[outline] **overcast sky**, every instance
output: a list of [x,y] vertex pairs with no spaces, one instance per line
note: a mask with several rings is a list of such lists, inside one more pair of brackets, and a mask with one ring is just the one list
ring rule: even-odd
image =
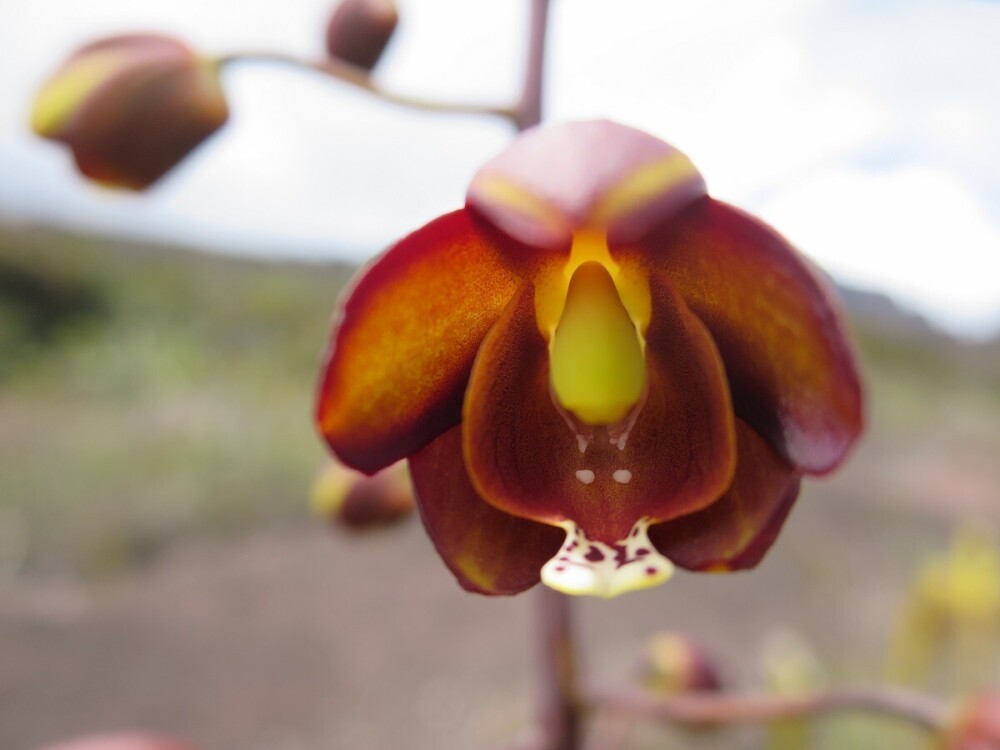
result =
[[[650,131],[684,150],[701,169],[713,194],[762,215],[842,281],[888,292],[953,331],[979,336],[1000,328],[1000,3],[981,0],[554,0],[546,116],[554,121],[606,116]],[[363,258],[435,216],[459,206],[474,169],[508,142],[510,127],[487,119],[418,114],[394,108],[316,76],[253,65],[230,69],[224,78],[234,116],[226,128],[151,192],[138,197],[94,189],[75,175],[67,152],[31,136],[25,128],[33,91],[68,51],[91,38],[127,30],[154,30],[174,34],[210,53],[257,47],[315,56],[320,52],[326,0],[241,0],[2,0],[0,12],[0,217],[47,222],[249,253]],[[507,102],[519,88],[527,0],[399,0],[403,23],[379,71],[386,87],[443,99]]]

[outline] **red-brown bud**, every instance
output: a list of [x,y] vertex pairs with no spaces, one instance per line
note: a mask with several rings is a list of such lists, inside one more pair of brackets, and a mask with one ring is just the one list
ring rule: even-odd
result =
[[658,634],[647,640],[642,668],[642,681],[646,688],[657,693],[668,694],[697,691],[716,691],[722,687],[715,660],[703,645],[686,636],[667,632]]
[[1000,750],[1000,691],[977,694],[967,701],[960,709],[953,725],[946,734],[940,750]]
[[390,40],[398,23],[398,12],[394,0],[343,0],[334,9],[327,24],[326,39],[327,54],[332,58],[339,59],[370,71],[377,64]]
[[415,508],[414,496],[405,462],[399,462],[370,477],[332,461],[318,477],[312,490],[312,506],[315,512],[338,525],[354,531],[362,531],[389,526],[401,521],[411,515]]
[[196,750],[193,746],[160,736],[136,732],[124,732],[111,734],[93,735],[74,739],[45,746],[42,750]]
[[90,179],[116,187],[140,190],[152,185],[227,121],[228,109],[215,62],[200,56],[183,44],[168,37],[149,34],[119,36],[97,41],[78,50],[49,78],[37,95],[32,115],[32,128],[41,136],[64,143],[71,148],[79,170]]

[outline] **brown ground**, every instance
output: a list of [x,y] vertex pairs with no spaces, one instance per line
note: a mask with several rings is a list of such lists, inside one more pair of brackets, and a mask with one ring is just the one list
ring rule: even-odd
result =
[[[378,536],[350,538],[316,527],[268,528],[226,538],[210,536],[177,542],[143,567],[99,583],[36,577],[9,580],[0,589],[0,748],[26,750],[71,735],[122,727],[155,728],[219,750],[284,750],[322,748],[491,748],[510,742],[531,715],[531,594],[507,600],[466,595],[453,582],[416,522]],[[959,487],[961,503],[1000,527],[1000,469],[984,455],[930,451],[914,462],[913,450],[892,452],[869,443],[846,471],[829,481],[812,483],[771,555],[756,573],[731,576],[680,576],[660,589],[607,602],[581,601],[577,607],[588,673],[612,680],[628,677],[643,637],[662,627],[696,634],[728,660],[730,677],[751,688],[759,679],[759,657],[763,644],[784,628],[796,631],[814,648],[835,681],[879,680],[884,645],[906,581],[928,550],[944,548],[954,511],[940,504],[940,487]],[[697,747],[744,747],[732,735],[696,740]],[[970,470],[955,473],[956,461],[966,461]],[[891,486],[903,486],[898,496],[882,493]],[[893,507],[905,497],[911,510]]]

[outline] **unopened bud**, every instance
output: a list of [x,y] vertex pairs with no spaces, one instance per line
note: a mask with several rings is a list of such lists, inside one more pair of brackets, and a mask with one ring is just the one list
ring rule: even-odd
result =
[[342,60],[370,71],[377,64],[390,40],[398,23],[398,12],[394,0],[343,0],[334,9],[327,24],[326,40],[327,52],[330,57]]
[[135,732],[118,733],[88,736],[48,745],[40,750],[196,750],[193,746],[182,743],[178,741],[155,735]]
[[405,461],[400,461],[370,477],[346,467],[332,460],[327,468],[319,475],[313,487],[311,502],[313,510],[319,515],[338,525],[354,531],[361,531],[393,525],[411,515],[415,508],[415,501]]
[[971,698],[959,709],[953,725],[946,733],[940,750],[1000,750],[1000,691],[982,693]]
[[46,82],[37,95],[32,114],[32,127],[37,134],[70,146],[80,172],[92,180],[115,187],[142,190],[158,180],[226,122],[229,112],[214,61],[201,57],[181,42],[162,35],[122,35],[94,42],[77,51]]
[[660,633],[649,639],[646,645],[642,673],[642,682],[648,690],[662,694],[671,694],[696,691],[716,691],[722,687],[715,659],[703,646],[689,637],[672,633]]

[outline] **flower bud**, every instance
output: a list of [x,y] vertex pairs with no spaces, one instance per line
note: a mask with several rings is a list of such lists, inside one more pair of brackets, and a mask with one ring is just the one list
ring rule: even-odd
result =
[[335,524],[354,531],[362,531],[389,526],[401,521],[410,515],[415,508],[415,501],[405,462],[398,462],[370,477],[346,467],[332,460],[327,468],[319,475],[313,487],[311,501],[313,511]]
[[217,64],[167,36],[135,34],[112,37],[92,43],[77,51],[49,78],[38,93],[32,114],[32,127],[37,134],[69,145],[81,173],[92,180],[115,187],[142,190],[158,180],[227,121],[228,109],[220,83]]
[[1000,750],[1000,691],[978,694],[969,700],[959,711],[955,722],[946,734],[940,750]]
[[44,746],[41,750],[195,750],[194,747],[178,741],[155,735],[136,732],[124,732],[111,734],[93,735]]
[[714,657],[699,643],[683,635],[665,632],[654,636],[647,641],[642,668],[642,682],[648,690],[662,694],[671,694],[695,691],[717,691],[722,687]]
[[334,9],[327,24],[326,39],[327,53],[332,58],[339,59],[370,71],[377,64],[393,34],[398,22],[398,13],[394,0],[343,0]]

